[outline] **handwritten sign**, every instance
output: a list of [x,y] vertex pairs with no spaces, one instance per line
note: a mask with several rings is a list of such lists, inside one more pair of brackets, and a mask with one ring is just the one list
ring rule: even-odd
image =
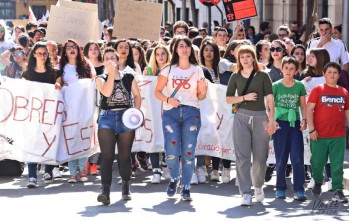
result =
[[257,16],[257,12],[254,0],[223,0],[223,3],[226,14],[227,22],[232,22],[232,21],[244,19],[252,17]]
[[14,26],[24,26],[25,27],[29,21],[28,19],[24,20],[13,20],[12,22]]
[[46,39],[54,40],[59,43],[65,43],[69,39],[74,39],[80,42],[83,47],[86,43],[91,40],[99,40],[99,33],[94,30],[98,30],[98,17],[97,12],[85,11],[63,7],[59,7],[52,5],[51,8],[50,18],[48,24]]
[[162,4],[154,3],[143,2],[139,2],[127,0],[118,0],[116,4],[115,16],[114,21],[113,32],[113,36],[121,37],[126,38],[135,38],[152,40],[157,41],[159,40],[159,35],[162,16],[163,6]]
[[81,10],[85,11],[98,12],[98,6],[97,4],[89,3],[76,2],[64,0],[61,0],[56,3],[58,4],[57,6],[69,8],[74,9]]

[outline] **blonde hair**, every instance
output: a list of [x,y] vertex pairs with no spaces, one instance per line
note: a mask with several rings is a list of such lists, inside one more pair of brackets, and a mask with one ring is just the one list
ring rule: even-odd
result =
[[159,44],[154,48],[152,52],[149,60],[148,67],[150,67],[152,71],[152,75],[156,75],[159,70],[160,72],[156,59],[156,50],[161,48],[162,49],[164,50],[167,55],[167,59],[165,65],[163,66],[165,66],[170,63],[171,59],[171,55],[169,51],[166,46]]
[[254,60],[253,64],[253,68],[255,72],[259,72],[261,70],[259,66],[258,67],[258,62],[256,54],[255,49],[253,46],[249,45],[241,45],[238,51],[237,64],[237,71],[240,72],[243,68],[243,67],[240,61],[240,55],[249,53],[253,56]]

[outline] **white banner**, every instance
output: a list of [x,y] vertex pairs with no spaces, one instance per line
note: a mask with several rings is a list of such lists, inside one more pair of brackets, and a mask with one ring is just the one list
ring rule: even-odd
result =
[[[59,163],[85,156],[89,156],[98,151],[99,147],[97,136],[97,132],[95,102],[96,98],[94,81],[89,79],[81,80],[75,84],[71,84],[67,87],[63,87],[62,91],[54,90],[53,85],[15,79],[7,79],[0,87],[0,98],[2,102],[0,109],[0,159],[14,159],[25,162]],[[231,105],[227,104],[225,100],[226,86],[209,83],[208,95],[206,99],[200,102],[200,108],[202,125],[200,131],[196,151],[197,155],[206,155],[220,157],[226,159],[235,160],[232,132],[234,116],[231,112]],[[136,130],[136,136],[132,151],[159,152],[164,151],[163,145],[162,120],[162,104],[154,97],[154,93],[157,77],[136,75],[136,79],[142,95],[142,108],[145,118],[144,126]],[[309,164],[310,154],[308,133],[304,133],[305,149],[305,162]],[[272,140],[270,146],[268,162],[271,163],[275,162]]]

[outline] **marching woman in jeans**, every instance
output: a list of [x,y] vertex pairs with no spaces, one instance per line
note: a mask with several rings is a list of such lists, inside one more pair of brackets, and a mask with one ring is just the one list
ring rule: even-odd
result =
[[96,80],[96,86],[102,96],[101,105],[101,110],[99,115],[98,128],[98,138],[100,146],[102,162],[101,165],[101,171],[102,193],[98,195],[97,200],[104,205],[110,205],[110,188],[112,180],[112,168],[115,152],[115,145],[117,142],[118,154],[118,162],[119,172],[122,179],[122,199],[127,200],[131,199],[129,188],[131,175],[131,151],[135,135],[135,130],[127,128],[122,121],[122,116],[125,111],[132,106],[131,93],[134,99],[134,108],[140,108],[141,104],[141,97],[139,89],[133,75],[128,73],[121,75],[119,71],[119,56],[113,48],[106,48],[104,54],[104,63],[107,73],[97,77]]
[[[181,195],[183,200],[188,201],[192,200],[190,193],[190,182],[194,171],[195,163],[195,150],[197,142],[197,138],[201,125],[199,105],[199,100],[205,99],[207,91],[207,86],[202,69],[199,67],[193,51],[192,44],[188,37],[179,37],[174,46],[173,56],[171,60],[170,65],[165,67],[160,73],[155,90],[155,97],[164,103],[163,110],[162,121],[165,145],[166,162],[170,171],[171,179],[167,189],[167,195],[171,197],[176,193],[178,183],[181,177],[182,190]],[[182,177],[180,173],[180,160],[181,161]],[[163,95],[163,90],[166,86],[165,90]]]
[[[252,167],[252,181],[255,191],[255,197],[257,202],[262,202],[264,199],[263,187],[269,146],[269,137],[275,132],[274,109],[274,100],[271,80],[267,73],[261,72],[258,66],[258,62],[254,48],[248,45],[244,45],[239,48],[237,60],[237,65],[238,71],[232,75],[229,81],[226,96],[227,103],[231,104],[242,103],[234,118],[233,129],[233,138],[236,156],[236,163],[237,177],[239,181],[239,190],[243,197],[241,204],[243,206],[249,206],[252,204],[251,181],[251,152],[253,156]],[[250,75],[252,79],[246,91],[245,87]],[[237,89],[238,96],[234,95]]]

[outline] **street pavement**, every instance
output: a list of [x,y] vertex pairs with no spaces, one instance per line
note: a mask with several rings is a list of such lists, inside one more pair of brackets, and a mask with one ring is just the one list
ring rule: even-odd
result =
[[[27,180],[27,171],[25,170],[22,177],[0,177],[0,220],[52,221],[57,220],[101,220],[105,221],[112,220],[132,221],[137,220],[147,221],[160,220],[180,220],[184,221],[191,220],[213,220],[217,221],[224,220],[281,220],[285,219],[294,220],[349,220],[349,204],[336,203],[330,202],[332,193],[328,192],[325,184],[323,188],[323,194],[316,201],[312,196],[310,190],[305,191],[309,200],[303,203],[293,200],[293,193],[292,188],[288,189],[286,200],[275,199],[275,172],[271,181],[265,184],[265,202],[257,204],[254,198],[252,207],[244,207],[240,206],[241,199],[238,189],[235,185],[235,167],[233,163],[231,175],[233,180],[228,184],[210,181],[204,184],[192,185],[191,194],[193,198],[193,202],[184,202],[180,200],[179,192],[172,198],[167,197],[165,190],[169,181],[162,180],[161,184],[151,184],[152,171],[142,172],[138,171],[138,175],[132,179],[131,189],[132,195],[132,200],[126,202],[121,199],[121,185],[116,184],[119,180],[117,168],[114,163],[114,176],[111,191],[111,206],[101,206],[96,199],[100,191],[100,176],[89,176],[89,182],[72,184],[67,183],[69,172],[65,170],[63,178],[55,180],[53,184],[45,185],[41,179],[38,188],[32,189],[26,188]],[[345,166],[349,169],[349,157],[347,152]],[[349,191],[345,190],[345,195],[349,197]],[[291,188],[291,179],[287,179]],[[39,180],[43,175],[38,175]]]

